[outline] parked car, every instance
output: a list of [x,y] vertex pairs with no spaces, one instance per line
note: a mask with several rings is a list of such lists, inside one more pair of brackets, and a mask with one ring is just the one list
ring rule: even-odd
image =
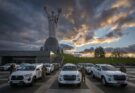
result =
[[44,66],[46,67],[47,71],[47,72],[45,73],[50,74],[54,71],[54,65],[49,63],[45,63]]
[[15,69],[18,65],[15,63],[7,63],[7,64],[0,66],[0,70],[3,71],[8,71],[10,69],[11,65],[11,64],[15,64]]
[[58,76],[58,83],[59,87],[60,87],[65,84],[74,84],[79,86],[80,88],[81,84],[82,76],[80,72],[78,70],[76,65],[75,64],[71,64],[67,63],[69,64],[65,64],[62,68]]
[[114,85],[119,85],[123,87],[126,87],[127,85],[127,77],[128,79],[127,74],[117,70],[114,66],[107,64],[97,64],[93,67],[92,67],[91,71],[92,69],[92,77],[96,77],[100,79],[101,79],[103,85],[113,84]]
[[54,66],[54,70],[58,70],[60,68],[60,64],[58,63],[52,63]]
[[82,66],[83,68],[85,63],[79,63],[77,64],[78,70],[81,70]]
[[84,66],[85,70],[87,74],[91,74],[91,68],[95,65],[91,63],[85,63]]
[[16,69],[17,70],[19,70],[23,68],[24,66],[29,65],[31,64],[28,63],[22,63],[18,65]]
[[20,69],[14,72],[10,75],[8,83],[10,84],[10,86],[18,85],[22,85],[26,84],[31,85],[33,84],[35,80],[42,77],[42,70],[43,64],[28,64],[30,65],[26,65],[24,66]]

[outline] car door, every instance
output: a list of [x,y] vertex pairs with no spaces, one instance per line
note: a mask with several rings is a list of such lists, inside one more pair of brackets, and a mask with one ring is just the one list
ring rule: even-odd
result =
[[41,75],[41,72],[39,67],[37,68],[36,69],[36,76],[38,79]]
[[97,65],[95,65],[94,70],[94,74],[97,78],[98,69],[97,71]]
[[97,77],[100,78],[101,76],[101,70],[100,66],[97,66]]

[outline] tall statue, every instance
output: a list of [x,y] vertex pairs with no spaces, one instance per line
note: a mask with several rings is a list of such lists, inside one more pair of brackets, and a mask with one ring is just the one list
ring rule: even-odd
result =
[[56,13],[53,11],[52,10],[50,14],[48,10],[48,9],[45,5],[44,9],[47,15],[48,19],[48,23],[49,33],[49,37],[54,37],[55,39],[55,34],[58,21],[60,15],[62,11],[62,9],[60,7],[57,11],[57,13]]

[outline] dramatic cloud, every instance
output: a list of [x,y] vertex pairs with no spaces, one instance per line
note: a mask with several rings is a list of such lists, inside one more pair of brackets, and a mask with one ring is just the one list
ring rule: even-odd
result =
[[[62,13],[59,20],[57,32],[57,37],[59,41],[67,42],[71,44],[72,46],[77,47],[81,47],[86,45],[95,44],[106,44],[118,41],[125,35],[124,31],[130,28],[134,28],[135,26],[135,4],[134,0],[56,0],[4,0],[0,0],[0,49],[24,49],[22,50],[28,49],[32,50],[33,49],[40,49],[41,46],[43,46],[45,41],[48,37],[48,21],[45,13],[43,9],[44,4],[45,5],[49,8],[50,12],[52,10],[57,10],[57,8],[62,8]],[[102,32],[105,33],[103,36],[96,36],[96,31],[105,27],[109,27],[109,30]]]

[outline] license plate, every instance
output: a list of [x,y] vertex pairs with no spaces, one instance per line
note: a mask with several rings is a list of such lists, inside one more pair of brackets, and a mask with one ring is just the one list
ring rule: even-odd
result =
[[19,83],[19,81],[12,81],[12,83]]

